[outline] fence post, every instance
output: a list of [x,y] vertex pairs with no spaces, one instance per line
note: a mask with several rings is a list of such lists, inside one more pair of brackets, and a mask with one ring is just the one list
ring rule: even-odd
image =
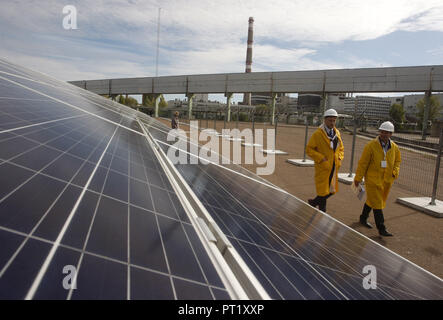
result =
[[208,128],[208,112],[206,109],[205,114],[206,124],[205,128]]
[[214,112],[214,131],[216,131],[216,124],[217,116],[217,112]]
[[275,130],[274,141],[275,139],[274,144],[274,150],[277,150],[277,130],[278,118],[278,114],[275,114],[275,120],[274,118],[275,124]]
[[255,109],[252,113],[252,126],[253,142],[252,142],[254,145],[255,141]]
[[433,72],[434,68],[431,68],[429,78],[429,88],[430,89],[425,92],[425,102],[423,118],[422,133],[422,140],[426,140],[426,132],[428,119],[430,111],[430,99],[432,94],[432,90]]
[[436,205],[435,201],[439,175],[440,163],[442,149],[442,145],[443,139],[442,140],[443,134],[443,126],[441,129],[440,127],[439,146],[438,153],[436,161],[436,165],[434,179],[432,195],[430,205]]
[[239,114],[240,110],[239,109],[239,105],[237,105],[237,115],[236,124],[236,128],[238,128],[239,122]]
[[429,114],[430,108],[430,102],[431,92],[430,90],[425,92],[425,102],[423,119],[422,126],[422,140],[426,140],[426,134],[428,123]]
[[356,137],[357,125],[357,103],[355,102],[354,121],[353,135],[352,146],[351,156],[350,169],[348,177],[350,177],[351,179],[353,172],[353,167],[355,148]]
[[305,120],[306,125],[305,130],[305,136],[304,149],[303,162],[306,162],[306,149],[308,138],[308,118],[306,115]]
[[200,112],[202,111],[198,111],[198,127],[201,131],[202,123],[202,117],[203,119],[202,115],[204,115]]

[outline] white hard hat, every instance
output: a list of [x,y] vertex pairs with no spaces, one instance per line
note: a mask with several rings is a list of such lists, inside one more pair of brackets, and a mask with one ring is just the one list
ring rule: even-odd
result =
[[391,132],[393,133],[394,131],[394,125],[389,121],[385,121],[387,122],[384,122],[380,125],[379,130]]
[[338,117],[338,114],[335,109],[329,109],[325,111],[324,116],[325,117]]

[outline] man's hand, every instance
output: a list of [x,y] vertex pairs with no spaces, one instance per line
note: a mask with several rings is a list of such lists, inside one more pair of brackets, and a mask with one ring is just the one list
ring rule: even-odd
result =
[[361,181],[358,181],[354,180],[354,183],[355,187],[359,187],[358,186],[360,182]]
[[326,161],[328,161],[327,157],[325,157],[319,162],[322,163]]

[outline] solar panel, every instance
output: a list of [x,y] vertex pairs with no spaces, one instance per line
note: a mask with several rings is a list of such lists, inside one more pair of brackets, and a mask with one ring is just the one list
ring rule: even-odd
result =
[[[329,216],[307,205],[295,197],[280,189],[247,175],[223,167],[217,164],[211,163],[206,165],[175,164],[179,171],[268,293],[272,299],[443,299],[443,281],[439,278],[358,233]],[[165,140],[166,128],[147,120],[146,124],[166,152],[171,143]],[[366,274],[365,268],[374,266],[377,273],[377,290],[370,290],[363,283]]]
[[[314,293],[318,293],[323,297],[329,298],[332,293],[339,298],[352,299],[430,299],[441,298],[443,292],[442,281],[352,230],[327,216],[303,206],[294,197],[263,185],[251,188],[242,177],[236,178],[234,183],[231,172],[218,170],[208,165],[206,172],[212,183],[206,184],[206,190],[200,190],[200,194],[232,204],[228,210],[220,210],[221,206],[214,204],[208,206],[214,211],[218,211],[220,223],[225,223],[227,235],[232,239],[238,250],[246,251],[254,260],[260,259],[256,266],[269,278],[278,275],[282,286],[277,286],[277,281],[269,281],[276,289],[285,288],[291,283],[298,289],[298,284],[304,284],[296,277],[301,276],[309,286],[298,292],[302,294],[307,293],[310,299]],[[378,290],[366,290],[362,284],[363,268],[368,265],[376,266]],[[236,234],[229,231],[236,230],[231,226],[226,226],[226,221],[230,221],[242,231]],[[296,297],[277,290],[283,298]],[[322,285],[312,286],[314,277]],[[326,297],[321,294],[324,290]]]
[[[196,297],[207,299],[225,299],[231,297],[173,187],[159,164],[136,119],[136,112],[90,93],[0,60],[0,240],[2,244],[0,251],[0,299],[192,299]],[[75,266],[77,278],[76,288],[63,286],[68,272],[62,273],[67,266]]]

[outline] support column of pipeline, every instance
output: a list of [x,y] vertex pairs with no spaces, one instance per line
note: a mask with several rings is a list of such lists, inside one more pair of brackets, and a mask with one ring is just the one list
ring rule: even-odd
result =
[[188,100],[188,116],[189,120],[192,120],[192,106],[193,102],[194,94],[190,93],[187,93],[186,96]]
[[271,125],[274,125],[275,117],[275,113],[276,103],[277,95],[276,93],[272,93],[271,96],[271,108],[272,112],[271,119]]
[[227,122],[230,122],[231,120],[231,99],[233,95],[233,93],[226,93],[225,96],[227,99],[227,112],[226,119],[227,117]]
[[155,101],[154,99],[155,105],[155,118],[158,118],[159,116],[159,104],[161,96],[161,94],[156,94],[154,97]]

